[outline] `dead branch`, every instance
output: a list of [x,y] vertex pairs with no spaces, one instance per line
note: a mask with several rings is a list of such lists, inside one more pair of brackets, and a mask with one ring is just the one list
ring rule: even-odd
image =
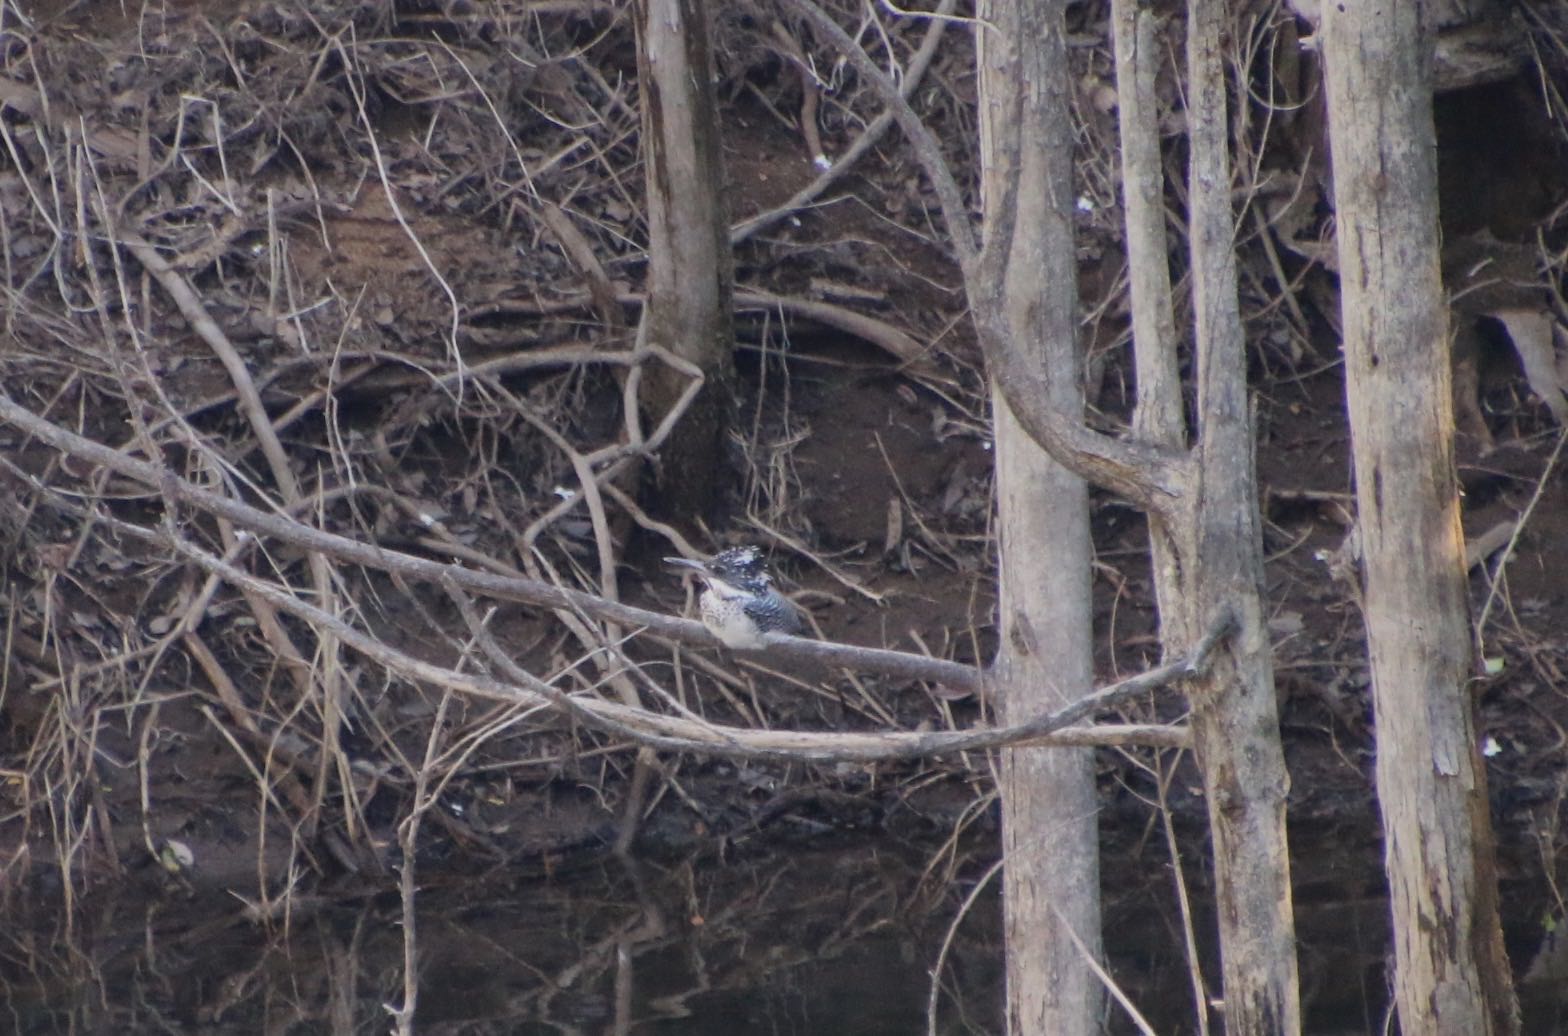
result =
[[[1215,649],[1233,629],[1234,620],[1226,614],[1189,656],[1111,685],[1048,714],[1009,727],[935,732],[827,733],[736,728],[685,716],[672,717],[600,698],[566,694],[513,663],[460,596],[455,597],[488,655],[516,684],[445,668],[414,658],[304,602],[285,589],[237,569],[173,534],[156,532],[114,519],[103,519],[118,531],[146,540],[160,542],[224,579],[270,601],[408,679],[425,680],[447,689],[525,707],[552,706],[586,725],[646,747],[738,758],[820,763],[907,760],[1026,744],[1078,745],[1129,744],[1188,747],[1185,727],[1139,725],[1073,726],[1086,718],[1202,673]],[[444,588],[453,592],[459,585],[455,578],[443,580]]]
[[[683,643],[712,647],[719,643],[699,622],[608,601],[598,596],[534,580],[483,573],[406,554],[313,528],[286,516],[268,513],[201,488],[165,469],[85,438],[42,419],[5,396],[0,396],[0,418],[60,451],[161,491],[169,501],[184,503],[257,533],[318,553],[422,581],[439,582],[449,578],[467,591],[552,609],[573,609],[601,620],[650,631]],[[973,693],[983,692],[983,678],[975,668],[959,663],[902,652],[775,635],[763,651],[780,660],[873,672],[896,678],[926,680]],[[45,488],[28,474],[12,468],[39,489]]]
[[[1044,404],[1048,396],[1043,379],[1015,346],[1000,299],[1003,267],[1009,252],[1016,213],[1016,176],[1003,176],[1003,195],[995,200],[995,237],[980,244],[960,189],[943,156],[939,142],[893,83],[848,34],[812,0],[783,0],[854,66],[893,114],[934,189],[963,277],[979,339],[996,384],[1029,434],[1065,466],[1088,481],[1114,491],[1145,510],[1172,516],[1192,483],[1187,453],[1133,439],[1120,439],[1095,432],[1078,421],[1065,419]],[[1017,167],[1016,141],[1002,150],[1011,152],[1011,165]],[[1021,104],[1021,89],[1009,98],[1013,109]],[[1018,126],[1017,117],[1003,119],[1000,124]]]
[[845,331],[882,349],[915,374],[932,374],[935,370],[930,348],[887,322],[849,308],[818,300],[780,296],[767,291],[736,291],[734,298],[735,309],[752,309],[777,310]]
[[[809,205],[853,166],[855,162],[877,143],[894,122],[894,114],[885,110],[872,120],[846,151],[815,179],[778,207],[748,218],[731,229],[730,240],[731,246],[738,246],[759,231]],[[947,23],[947,17],[956,5],[956,0],[941,0],[929,23],[926,34],[901,79],[901,92],[907,97],[916,90],[936,53]],[[803,69],[803,74],[810,74],[809,69]]]
[[[601,699],[566,695],[522,670],[507,669],[517,685],[447,669],[405,655],[277,585],[240,570],[174,534],[170,517],[163,532],[99,515],[121,533],[168,546],[240,589],[257,595],[400,674],[489,699],[528,706],[550,704],[567,710],[581,722],[649,747],[743,757],[821,761],[909,759],[1027,743],[1075,744],[1134,743],[1169,746],[1185,744],[1184,728],[1139,726],[1066,730],[1096,713],[1199,673],[1229,626],[1218,625],[1190,657],[1120,682],[1054,712],[1008,728],[932,733],[824,734],[727,728],[684,717],[669,717]],[[189,504],[241,526],[315,552],[453,588],[550,607],[578,609],[597,618],[642,627],[687,642],[710,643],[711,635],[698,623],[607,601],[589,594],[524,579],[498,577],[363,544],[209,493],[169,472],[61,429],[0,396],[0,418],[60,450],[162,491],[168,499]],[[776,636],[764,652],[978,690],[980,675],[961,664],[898,652]],[[12,467],[41,491],[46,487]]]

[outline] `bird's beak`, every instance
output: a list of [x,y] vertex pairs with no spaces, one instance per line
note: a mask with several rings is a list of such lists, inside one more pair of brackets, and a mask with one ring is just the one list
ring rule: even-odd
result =
[[667,564],[673,566],[687,568],[702,572],[706,572],[706,567],[703,562],[679,557],[666,557],[662,560]]

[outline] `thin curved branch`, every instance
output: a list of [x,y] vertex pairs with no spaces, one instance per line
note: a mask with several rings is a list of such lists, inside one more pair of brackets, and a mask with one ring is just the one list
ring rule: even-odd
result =
[[910,143],[936,192],[948,233],[967,283],[972,273],[977,273],[981,247],[971,223],[962,193],[943,156],[939,143],[896,86],[849,35],[812,0],[783,0],[785,6],[795,11],[826,41],[846,58],[868,85],[874,89]]
[[[108,517],[101,520],[135,537],[161,541],[213,574],[256,594],[405,677],[480,697],[524,707],[551,706],[585,725],[647,747],[736,758],[815,762],[869,762],[925,758],[1025,744],[1077,745],[1128,744],[1189,747],[1189,734],[1184,726],[1130,725],[1077,726],[1094,715],[1202,673],[1218,644],[1233,631],[1234,621],[1227,613],[1189,656],[1111,685],[1048,714],[1009,727],[937,732],[814,732],[741,728],[709,723],[694,717],[665,715],[599,697],[569,695],[514,664],[477,619],[460,594],[454,596],[485,652],[515,683],[446,668],[408,655],[302,600],[286,589],[236,568],[172,533],[162,534]],[[459,586],[456,579],[443,582],[449,592]]]
[[[311,551],[414,579],[438,583],[447,578],[471,592],[552,609],[569,609],[628,628],[640,627],[677,641],[712,647],[719,642],[701,623],[610,601],[594,595],[533,580],[475,571],[391,550],[310,527],[282,513],[268,512],[198,487],[163,468],[78,435],[49,422],[0,393],[0,418],[56,449],[162,492],[168,500],[187,504],[253,532]],[[956,662],[898,651],[773,635],[761,651],[773,659],[878,673],[895,678],[931,681],[955,690],[983,693],[983,676],[977,669]]]
[[938,370],[930,347],[889,323],[853,309],[813,299],[782,296],[759,290],[737,290],[733,300],[736,311],[751,309],[775,310],[840,329],[880,348],[898,360],[904,368],[917,374],[932,375]]
[[[526,706],[553,706],[598,729],[649,747],[734,757],[822,761],[868,761],[920,758],[1023,744],[1141,744],[1184,748],[1190,741],[1185,727],[1140,725],[1077,727],[1095,714],[1202,673],[1218,644],[1234,630],[1234,619],[1227,611],[1188,657],[1109,686],[1053,712],[1009,727],[935,732],[826,733],[742,729],[715,725],[687,716],[669,716],[596,697],[567,695],[517,666],[502,665],[515,684],[445,668],[405,654],[271,582],[247,573],[180,537],[169,514],[162,532],[100,514],[97,519],[128,536],[169,546],[210,573],[298,617],[347,646],[406,676],[481,697]],[[0,419],[26,430],[38,440],[137,481],[159,486],[169,499],[186,502],[248,528],[310,550],[454,588],[553,607],[573,607],[599,617],[643,626],[680,640],[711,641],[711,635],[698,623],[609,602],[591,595],[522,579],[498,577],[362,544],[208,493],[164,470],[53,426],[0,395]],[[783,637],[771,640],[766,652],[979,688],[979,673],[955,663],[897,652]],[[499,665],[506,655],[493,642],[487,648]],[[14,467],[37,488],[46,488]]]
[[[1189,455],[1183,451],[1104,435],[1048,409],[1044,380],[1017,348],[1000,297],[1016,216],[1017,176],[1003,176],[1003,194],[995,200],[991,236],[979,244],[961,191],[942,154],[940,143],[892,82],[851,37],[812,0],[782,0],[848,60],[894,116],[934,188],[962,274],[981,346],[997,385],[1024,429],[1062,464],[1085,479],[1121,495],[1141,508],[1172,518],[1192,483]],[[1010,94],[1002,124],[1018,127],[1022,90]],[[1017,165],[1016,142],[1008,148],[1013,157],[1002,161]],[[1010,41],[998,40],[996,45],[1011,46]]]
[[[895,119],[892,111],[884,110],[869,123],[865,129],[832,165],[781,205],[743,220],[730,229],[730,242],[732,247],[738,246],[757,232],[809,205],[853,167],[854,163],[877,143]],[[947,17],[956,6],[955,0],[941,0],[936,10],[932,12],[925,36],[907,66],[902,82],[901,91],[906,97],[917,88],[936,53],[948,21]]]

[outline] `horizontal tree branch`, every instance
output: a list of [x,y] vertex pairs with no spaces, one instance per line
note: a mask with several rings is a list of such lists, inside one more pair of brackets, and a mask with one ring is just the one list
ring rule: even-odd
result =
[[[711,723],[692,716],[669,716],[596,696],[568,694],[511,662],[458,592],[454,597],[486,653],[514,682],[510,683],[481,674],[452,670],[414,657],[312,605],[284,587],[244,572],[169,531],[160,533],[111,518],[99,518],[119,531],[172,546],[178,553],[234,585],[258,595],[404,677],[489,700],[526,707],[550,708],[587,727],[647,747],[731,758],[822,763],[908,760],[1022,745],[1064,746],[1137,745],[1172,748],[1191,747],[1186,726],[1143,724],[1077,725],[1095,714],[1194,676],[1207,664],[1210,653],[1231,627],[1222,622],[1189,657],[1113,684],[1056,711],[1010,727],[934,732],[815,732],[743,728]],[[456,580],[443,581],[448,592],[456,590]]]
[[[257,534],[361,565],[432,583],[450,580],[467,591],[550,609],[564,608],[626,627],[639,627],[679,642],[710,647],[720,642],[699,622],[610,601],[592,594],[529,579],[491,574],[415,556],[317,529],[280,513],[268,512],[199,487],[160,467],[61,428],[0,394],[0,419],[65,453],[160,491],[169,500],[187,504]],[[870,672],[901,679],[930,681],[956,691],[983,693],[983,675],[976,667],[923,655],[774,634],[760,652],[769,658]]]
[[[510,672],[517,684],[451,670],[409,656],[297,597],[293,592],[243,571],[198,548],[177,533],[173,515],[167,515],[163,532],[102,515],[97,518],[136,538],[165,544],[233,585],[256,594],[403,675],[494,700],[560,709],[590,726],[651,747],[735,757],[835,761],[911,759],[1024,744],[1146,744],[1183,748],[1189,743],[1185,727],[1140,726],[1076,727],[1095,714],[1197,674],[1230,626],[1219,624],[1189,657],[1111,685],[1058,710],[1010,727],[938,732],[825,733],[757,730],[719,726],[688,717],[665,716],[593,696],[568,695],[520,669]],[[549,607],[565,607],[688,642],[716,642],[699,623],[607,601],[593,595],[524,579],[501,577],[391,551],[306,526],[283,515],[268,513],[196,487],[163,468],[92,441],[42,419],[0,393],[0,419],[59,450],[161,491],[169,500],[188,503],[255,533],[369,567],[472,592]],[[773,656],[813,661],[980,690],[981,674],[969,667],[925,656],[796,638],[773,637],[763,652]],[[31,476],[25,476],[39,489],[47,489]]]

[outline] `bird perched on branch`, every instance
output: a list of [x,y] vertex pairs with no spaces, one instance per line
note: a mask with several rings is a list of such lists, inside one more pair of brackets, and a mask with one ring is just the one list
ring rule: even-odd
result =
[[706,584],[699,601],[702,621],[723,643],[732,648],[758,648],[764,646],[766,634],[796,634],[801,628],[800,615],[793,604],[775,589],[763,563],[761,550],[754,545],[726,549],[705,562],[676,557],[664,558],[667,564],[694,570]]

